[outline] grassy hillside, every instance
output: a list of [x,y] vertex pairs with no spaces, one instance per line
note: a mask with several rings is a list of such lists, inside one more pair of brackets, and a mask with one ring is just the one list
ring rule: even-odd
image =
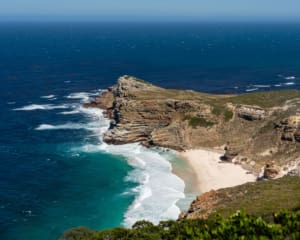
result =
[[221,215],[227,217],[239,210],[245,211],[251,215],[256,216],[260,216],[266,219],[272,216],[274,212],[282,211],[282,210],[287,209],[291,210],[300,209],[300,177],[285,177],[276,180],[268,181],[264,181],[253,183],[248,183],[240,186],[213,191],[206,193],[199,197],[192,204],[185,217],[190,219],[206,217],[214,218],[217,215]]

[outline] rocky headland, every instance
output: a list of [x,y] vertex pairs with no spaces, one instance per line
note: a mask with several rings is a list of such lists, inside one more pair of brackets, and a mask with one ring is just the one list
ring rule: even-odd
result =
[[200,148],[206,148],[225,149],[223,160],[237,163],[265,178],[272,179],[287,175],[295,175],[299,174],[300,150],[300,90],[294,90],[254,93],[237,95],[216,95],[187,90],[164,89],[131,76],[121,76],[116,85],[109,88],[93,101],[84,105],[87,107],[96,107],[104,109],[105,115],[112,120],[110,128],[105,134],[104,139],[107,143],[120,144],[139,142],[148,147],[156,146],[169,148],[181,151]]

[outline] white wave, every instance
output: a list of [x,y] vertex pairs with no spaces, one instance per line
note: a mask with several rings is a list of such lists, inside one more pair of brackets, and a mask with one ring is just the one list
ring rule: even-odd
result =
[[16,102],[7,102],[8,105],[12,105],[16,104]]
[[36,129],[35,127],[35,130],[50,130],[55,128],[55,126],[48,124],[43,124],[39,125]]
[[246,92],[252,92],[258,90],[258,88],[253,88],[249,89],[246,89]]
[[[176,219],[180,213],[180,209],[176,205],[177,201],[185,197],[184,194],[184,183],[182,180],[172,173],[172,169],[171,164],[158,153],[148,149],[143,149],[140,154],[140,158],[144,159],[144,166],[138,169],[141,171],[133,171],[132,174],[135,178],[140,180],[140,185],[137,189],[138,191],[137,196],[125,215],[124,225],[131,226],[138,220],[147,220],[156,224],[163,220]],[[139,157],[132,155],[126,154],[127,158],[130,159],[129,163]]]
[[[80,148],[74,149],[75,153],[82,152],[104,152],[115,155],[123,156],[127,161],[129,165],[133,167],[133,170],[129,172],[124,181],[137,182],[139,186],[130,190],[131,194],[134,194],[135,198],[125,214],[124,219],[124,225],[129,227],[139,220],[148,220],[154,223],[157,223],[162,220],[176,219],[180,213],[180,210],[176,204],[176,202],[185,197],[184,192],[185,185],[181,179],[172,173],[172,167],[170,162],[157,151],[143,147],[137,143],[133,144],[117,145],[109,145],[103,142],[103,135],[109,127],[110,121],[103,116],[103,111],[95,108],[84,108],[77,105],[73,107],[74,111],[78,111],[83,114],[89,119],[87,123],[74,123],[70,122],[65,124],[58,125],[42,124],[35,129],[37,130],[85,129],[90,131],[93,138],[96,137],[99,141],[98,145],[87,144]],[[69,95],[68,98],[85,100],[92,95],[98,96],[99,92],[95,93],[74,93]],[[125,193],[128,194],[128,188]],[[70,112],[63,112],[65,113],[70,114]]]
[[69,80],[65,81],[63,82],[65,83],[71,83],[71,81]]
[[[89,118],[90,118],[90,122],[86,123],[78,123],[70,122],[63,124],[58,125],[44,124],[39,125],[35,130],[66,130],[70,129],[75,130],[85,129],[86,130],[91,131],[96,135],[102,135],[106,131],[107,127],[107,124],[109,127],[109,120],[104,121],[106,122],[101,123],[100,119],[104,119],[102,112],[102,110],[89,108],[87,109],[82,107],[78,107],[78,109],[73,110],[75,111],[65,112],[64,114],[83,113],[88,114]],[[76,108],[76,105],[72,106]],[[103,129],[103,125],[104,127],[106,129]]]
[[20,108],[13,109],[13,110],[18,111],[24,111],[41,110],[46,110],[61,109],[65,109],[69,107],[69,106],[65,104],[61,105],[45,104],[33,104],[25,106],[24,106]]
[[45,96],[41,96],[40,98],[46,99],[50,99],[55,98],[55,95],[47,95]]
[[288,76],[284,78],[287,80],[293,80],[297,78],[294,76]]
[[98,126],[92,124],[78,123],[73,123],[72,122],[68,123],[59,125],[43,124],[40,124],[37,128],[36,126],[35,130],[78,130],[83,129],[87,130],[92,131],[98,127]]
[[295,82],[287,82],[283,83],[279,83],[274,85],[275,87],[279,87],[290,86],[295,85]]
[[75,110],[71,111],[64,111],[59,113],[59,114],[66,115],[78,114],[81,112],[78,110]]
[[285,82],[287,83],[283,83],[283,85],[290,86],[291,85],[295,85],[295,83],[293,82]]
[[79,151],[90,152],[106,152],[111,154],[124,156],[128,163],[134,170],[130,171],[124,181],[136,182],[140,185],[132,190],[136,197],[134,201],[129,208],[125,215],[124,225],[130,227],[137,221],[142,220],[147,220],[156,223],[163,220],[177,219],[180,212],[180,210],[176,204],[179,200],[185,197],[184,192],[185,185],[181,179],[172,173],[172,167],[170,162],[157,151],[152,149],[148,149],[136,143],[132,144],[118,145],[109,145],[103,142],[102,136],[108,129],[110,121],[104,118],[102,110],[98,109],[89,108],[80,110],[89,116],[96,127],[92,130],[99,139],[99,145],[94,145],[88,144],[82,147]]
[[291,75],[289,76],[280,74],[278,75],[277,76],[286,80],[295,80],[296,78],[296,76]]
[[85,102],[89,101],[91,97],[94,97],[99,96],[100,92],[98,91],[96,92],[80,92],[72,93],[67,96],[66,97],[66,98],[71,99],[80,99],[84,102]]
[[[178,177],[172,173],[172,167],[170,162],[156,151],[151,149],[148,149],[138,144],[110,145],[103,143],[99,145],[86,145],[80,151],[91,152],[103,151],[110,154],[119,155],[125,157],[129,165],[135,168],[128,174],[124,181],[137,182],[139,186],[131,190],[136,196],[125,215],[124,225],[128,227],[132,226],[136,221],[143,220],[147,220],[156,224],[163,220],[177,219],[180,213],[180,209],[176,204],[179,200],[185,198],[184,191],[185,186],[183,181]],[[103,147],[104,144],[107,147]]]
[[253,87],[258,88],[269,88],[272,86],[270,85],[253,85]]

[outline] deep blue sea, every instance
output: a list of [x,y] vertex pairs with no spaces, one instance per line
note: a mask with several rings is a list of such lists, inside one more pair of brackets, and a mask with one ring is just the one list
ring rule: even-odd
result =
[[0,23],[0,168],[0,239],[25,240],[57,239],[65,229],[77,226],[87,226],[98,230],[121,225],[130,226],[134,221],[145,218],[155,222],[164,219],[175,218],[179,212],[176,202],[184,197],[184,182],[170,172],[173,153],[166,153],[162,150],[147,150],[136,144],[121,146],[109,146],[102,142],[101,136],[108,126],[108,120],[104,119],[100,110],[93,109],[87,110],[81,107],[82,103],[96,96],[104,89],[114,84],[119,76],[126,74],[133,75],[164,87],[197,90],[213,93],[235,93],[300,88],[300,24],[294,23],[125,23]]

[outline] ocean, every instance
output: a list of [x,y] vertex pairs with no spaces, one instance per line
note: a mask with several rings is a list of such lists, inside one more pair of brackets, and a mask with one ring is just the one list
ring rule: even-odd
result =
[[1,22],[0,27],[0,78],[1,82],[0,105],[0,239],[25,240],[57,239],[66,229],[78,226],[85,226],[96,229],[104,229],[117,226],[131,226],[136,220],[147,219],[154,222],[166,219],[175,219],[180,211],[179,202],[185,199],[184,182],[172,173],[172,164],[176,164],[176,153],[163,149],[146,149],[137,144],[114,146],[103,143],[102,136],[109,124],[99,109],[82,109],[83,103],[97,96],[105,89],[114,84],[119,76],[127,74],[147,80],[162,87],[195,90],[212,93],[240,93],[300,88],[300,25],[296,23],[7,23]]

